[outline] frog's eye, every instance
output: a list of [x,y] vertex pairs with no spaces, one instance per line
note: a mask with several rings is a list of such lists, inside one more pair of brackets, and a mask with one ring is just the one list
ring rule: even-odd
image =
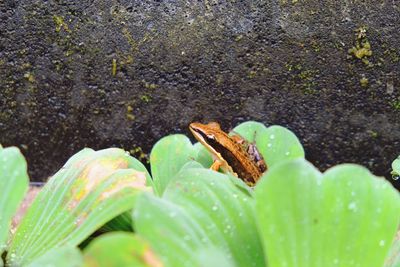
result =
[[207,135],[207,138],[213,140],[215,140],[215,136],[213,135]]

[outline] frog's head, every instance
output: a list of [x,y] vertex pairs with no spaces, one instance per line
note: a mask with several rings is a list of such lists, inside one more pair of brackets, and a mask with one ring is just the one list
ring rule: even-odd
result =
[[192,133],[196,139],[204,145],[208,145],[215,140],[215,128],[214,123],[210,124],[203,124],[198,122],[194,122],[189,125],[189,128]]

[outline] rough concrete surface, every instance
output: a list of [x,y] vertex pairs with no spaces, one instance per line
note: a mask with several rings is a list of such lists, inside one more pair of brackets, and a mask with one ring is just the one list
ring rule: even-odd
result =
[[78,1],[56,0],[2,0],[0,5],[0,141],[4,146],[18,145],[28,160],[32,179],[41,180],[56,171],[73,154],[86,146],[98,149],[113,146],[123,147],[139,156],[150,151],[153,144],[164,135],[181,132],[189,134],[186,126],[193,120],[220,121],[226,130],[247,119],[282,125],[296,133],[304,145],[307,158],[323,170],[338,163],[353,162],[367,166],[376,174],[389,176],[390,164],[400,153],[400,16],[400,5],[399,1],[315,0],[216,1],[210,0],[199,1],[87,0]]

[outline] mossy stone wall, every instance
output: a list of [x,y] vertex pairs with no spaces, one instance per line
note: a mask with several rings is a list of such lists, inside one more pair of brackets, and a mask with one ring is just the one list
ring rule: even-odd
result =
[[167,134],[181,132],[188,134],[187,125],[192,121],[220,121],[226,130],[245,120],[255,120],[270,124],[280,124],[294,131],[305,146],[307,158],[323,169],[338,163],[351,162],[363,164],[379,175],[389,175],[391,161],[400,153],[400,5],[399,1],[312,0],[219,1],[213,0],[196,1],[90,0],[75,1],[58,0],[2,0],[0,5],[0,142],[4,145],[18,145],[28,158],[31,178],[44,179],[60,167],[67,158],[85,146],[97,149],[113,146],[123,147],[139,157],[143,156],[159,138]]

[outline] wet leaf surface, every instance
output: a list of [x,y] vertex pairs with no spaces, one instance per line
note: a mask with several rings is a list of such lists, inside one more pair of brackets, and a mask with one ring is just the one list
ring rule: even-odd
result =
[[96,151],[85,149],[78,153],[69,160],[60,171],[55,174],[46,184],[37,196],[21,222],[12,240],[9,252],[7,256],[8,262],[12,265],[23,265],[28,263],[52,249],[65,245],[76,246],[101,226],[116,216],[132,208],[138,193],[146,189],[145,185],[146,181],[145,173],[129,168],[130,156],[120,149],[115,148]]
[[214,250],[224,262],[221,266],[264,266],[264,258],[255,222],[254,209],[254,201],[250,193],[234,184],[227,175],[205,169],[195,168],[185,168],[170,182],[162,198],[157,197],[147,194],[139,197],[134,214],[134,226],[138,233],[149,241],[166,266],[204,266],[202,262],[204,258],[197,256],[203,253],[209,253]]
[[297,266],[301,267],[338,266],[348,267],[352,266],[371,267],[382,266],[385,258],[389,250],[400,221],[400,197],[397,191],[385,180],[374,176],[366,169],[360,166],[350,164],[338,165],[322,174],[309,163],[300,159],[276,165],[269,170],[259,183],[255,191],[257,216],[264,245],[264,249],[269,266]]
[[113,232],[101,236],[95,239],[84,251],[84,267],[117,267],[126,266],[149,267],[162,267],[163,265],[145,240],[131,233]]
[[5,250],[6,244],[10,229],[12,219],[24,197],[25,194],[28,189],[29,178],[27,172],[27,165],[25,159],[17,147],[2,148],[0,145],[0,191],[1,189],[0,198],[0,255]]

